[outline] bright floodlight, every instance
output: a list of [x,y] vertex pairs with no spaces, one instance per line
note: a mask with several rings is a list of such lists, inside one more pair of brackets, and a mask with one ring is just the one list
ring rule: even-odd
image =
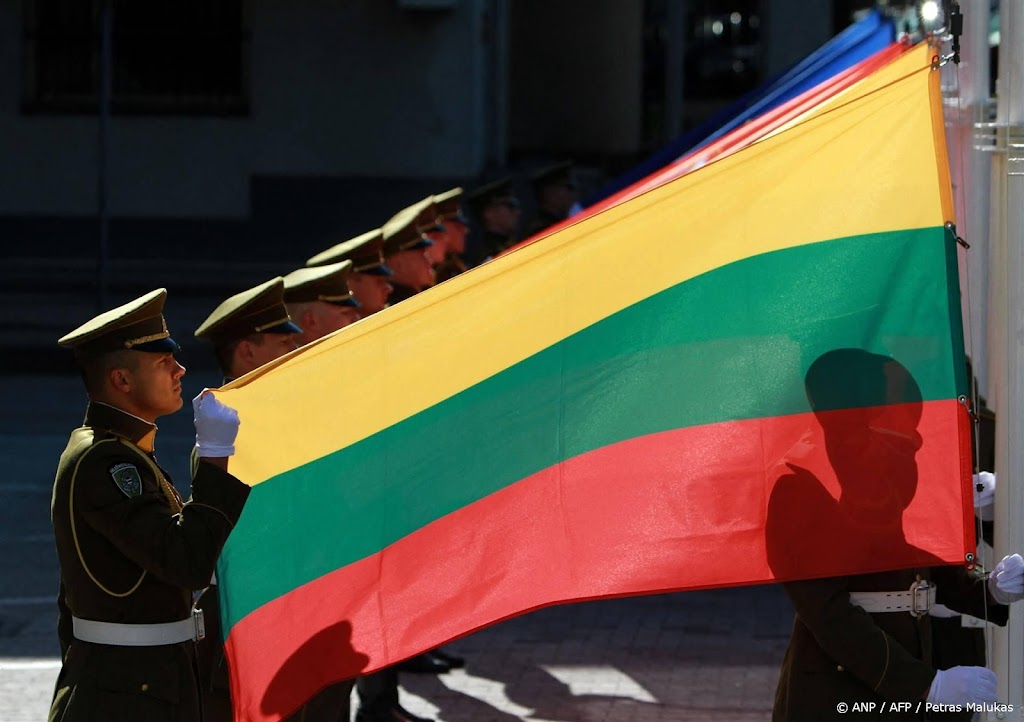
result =
[[926,22],[931,22],[937,19],[939,12],[939,4],[933,0],[928,0],[921,5],[921,17]]

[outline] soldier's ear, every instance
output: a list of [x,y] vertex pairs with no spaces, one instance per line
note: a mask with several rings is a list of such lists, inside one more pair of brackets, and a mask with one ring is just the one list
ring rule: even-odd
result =
[[129,369],[121,368],[113,368],[108,371],[108,377],[113,387],[118,391],[126,393],[130,391],[131,387],[131,379]]
[[251,362],[253,359],[252,343],[246,339],[242,339],[237,345],[235,351],[235,355],[237,360],[247,363]]

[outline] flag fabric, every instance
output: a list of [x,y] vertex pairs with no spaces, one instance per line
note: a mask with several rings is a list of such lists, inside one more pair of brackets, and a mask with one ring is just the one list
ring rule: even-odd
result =
[[[242,517],[222,552],[218,575],[236,715],[241,720],[280,720],[326,684],[386,666],[506,618],[561,602],[963,561],[972,546],[968,413],[957,399],[966,389],[952,214],[938,74],[927,47],[919,47],[906,75],[738,152],[426,291],[233,382],[218,394],[243,420],[230,469],[253,488]],[[845,522],[863,513],[901,541],[865,552]],[[849,517],[851,478],[870,490]]]

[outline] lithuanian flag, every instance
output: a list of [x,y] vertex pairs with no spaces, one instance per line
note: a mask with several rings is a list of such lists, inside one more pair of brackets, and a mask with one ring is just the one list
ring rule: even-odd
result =
[[928,47],[906,53],[907,73],[728,157],[605,211],[351,326],[231,384],[220,395],[243,419],[231,470],[254,488],[217,568],[238,719],[279,720],[329,682],[374,670],[504,619],[559,602],[872,571],[930,563],[961,563],[972,548],[968,415],[958,399],[966,386],[951,203],[939,85]]

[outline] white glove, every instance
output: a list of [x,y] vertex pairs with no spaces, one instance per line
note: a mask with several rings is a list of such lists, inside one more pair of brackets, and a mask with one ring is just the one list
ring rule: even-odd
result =
[[207,388],[192,400],[194,412],[194,422],[196,430],[196,448],[198,457],[228,457],[233,455],[235,451],[234,444],[240,423],[237,411],[220,402]]
[[1009,604],[1024,599],[1024,558],[1019,554],[1013,554],[1005,557],[997,564],[989,576],[988,583],[991,595],[999,604]]
[[974,505],[976,515],[983,521],[989,521],[993,519],[996,479],[995,473],[984,471],[973,475]]
[[937,670],[927,697],[927,703],[957,705],[995,703],[997,699],[997,679],[994,672],[984,667],[970,666],[958,666],[945,670]]

